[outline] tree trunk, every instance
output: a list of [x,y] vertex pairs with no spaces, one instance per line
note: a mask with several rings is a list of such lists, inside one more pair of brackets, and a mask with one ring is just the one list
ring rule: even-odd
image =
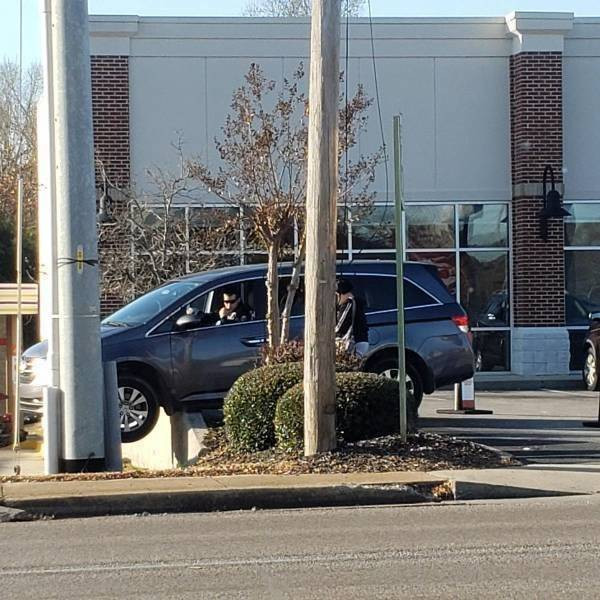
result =
[[280,338],[280,321],[279,298],[278,258],[280,244],[279,240],[275,240],[269,244],[268,253],[268,266],[266,286],[267,288],[267,317],[268,347],[273,350],[279,346]]
[[301,267],[304,261],[305,249],[305,243],[306,237],[303,238],[297,252],[293,267],[290,282],[288,286],[286,300],[281,317],[281,343],[282,345],[289,341],[289,334],[291,311],[296,294],[300,283]]

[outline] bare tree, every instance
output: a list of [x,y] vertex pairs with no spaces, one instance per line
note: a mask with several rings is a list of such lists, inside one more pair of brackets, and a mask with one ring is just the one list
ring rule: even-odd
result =
[[0,227],[3,231],[0,235],[0,280],[12,280],[14,276],[14,238],[16,214],[18,174],[20,169],[24,179],[24,228],[25,262],[24,273],[31,278],[36,265],[35,252],[37,185],[36,110],[36,104],[40,94],[42,85],[41,69],[38,65],[32,66],[24,72],[22,89],[20,94],[19,68],[16,63],[5,60],[0,66]]
[[[244,16],[257,17],[309,17],[311,14],[311,0],[251,0],[247,5],[244,11]],[[359,16],[364,6],[366,0],[342,0],[342,13],[351,16]]]
[[[222,129],[222,139],[214,140],[222,162],[216,171],[197,161],[190,163],[190,173],[204,188],[227,204],[240,209],[249,229],[267,251],[267,315],[268,344],[271,349],[287,340],[291,307],[300,279],[300,268],[304,257],[306,174],[307,169],[308,105],[306,96],[300,89],[305,74],[302,63],[291,77],[283,79],[280,89],[276,92],[276,82],[268,79],[258,64],[252,64],[245,76],[245,83],[233,93],[230,112]],[[383,153],[379,151],[371,155],[359,156],[341,162],[338,201],[357,207],[369,208],[375,195],[368,190]],[[357,145],[359,133],[366,125],[368,109],[372,101],[365,96],[362,86],[358,86],[354,95],[340,108],[338,151],[340,156]],[[295,228],[298,240],[293,259],[293,267],[282,318],[280,314],[278,264],[286,250],[286,242]]]
[[239,262],[239,256],[227,254],[232,248],[239,248],[239,225],[237,217],[232,217],[225,211],[207,209],[190,219],[182,206],[195,196],[196,187],[187,170],[186,161],[178,143],[179,166],[177,172],[171,172],[158,168],[148,169],[147,175],[152,184],[152,193],[144,196],[119,188],[107,179],[105,170],[100,163],[97,170],[100,174],[102,193],[112,201],[111,214],[111,223],[99,225],[99,246],[103,297],[128,301],[174,277],[226,265],[231,260]]

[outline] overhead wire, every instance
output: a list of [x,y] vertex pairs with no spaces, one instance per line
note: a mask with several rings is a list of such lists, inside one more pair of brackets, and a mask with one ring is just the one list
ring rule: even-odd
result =
[[[389,205],[389,172],[388,165],[389,161],[388,156],[383,123],[379,87],[375,49],[371,4],[371,0],[367,0],[370,34],[371,54],[377,110],[384,161],[385,179],[385,200],[384,209],[378,225],[376,229],[366,241],[363,241],[363,247],[357,251],[357,257],[358,259],[365,248],[375,237],[385,221]],[[352,252],[352,258],[354,261],[354,249]]]
[[344,94],[345,139],[344,168],[344,180],[343,225],[342,229],[345,242],[342,248],[340,270],[343,274],[345,256],[349,253],[348,226],[348,168],[349,162],[348,141],[349,137],[348,106],[349,65],[349,0],[346,0],[345,41]]

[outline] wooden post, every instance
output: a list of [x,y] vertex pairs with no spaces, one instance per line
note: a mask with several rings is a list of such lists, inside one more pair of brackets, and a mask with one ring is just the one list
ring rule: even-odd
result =
[[335,422],[335,284],[336,217],[338,166],[337,154],[338,140],[339,55],[340,35],[340,0],[313,0],[312,11],[309,110],[308,168],[307,177],[307,242],[305,276],[305,301],[304,418],[305,455],[309,456],[333,449],[336,445]]

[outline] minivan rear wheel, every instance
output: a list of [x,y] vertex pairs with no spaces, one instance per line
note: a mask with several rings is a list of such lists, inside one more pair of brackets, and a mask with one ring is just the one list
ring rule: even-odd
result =
[[119,402],[121,425],[121,439],[123,443],[129,443],[137,441],[146,436],[155,426],[159,413],[159,406],[156,393],[144,379],[132,374],[119,375],[118,382]]
[[[412,394],[416,402],[417,408],[421,404],[423,396],[423,384],[422,379],[418,371],[412,364],[407,362],[406,365],[406,376],[407,392]],[[380,359],[373,363],[369,369],[370,372],[393,379],[398,379],[398,362],[393,356]]]

